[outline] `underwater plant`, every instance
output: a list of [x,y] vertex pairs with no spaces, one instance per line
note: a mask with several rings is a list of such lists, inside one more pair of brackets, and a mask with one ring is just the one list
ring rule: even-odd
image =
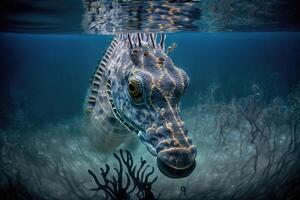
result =
[[[156,161],[148,154],[141,143],[134,151],[136,155],[144,158],[136,160],[131,154],[124,150],[114,156],[97,152],[87,137],[83,119],[73,119],[72,121],[45,127],[37,130],[33,133],[31,129],[27,131],[23,129],[0,131],[0,171],[4,173],[0,173],[0,189],[3,194],[9,192],[10,184],[5,174],[7,174],[15,187],[18,182],[16,192],[20,196],[25,190],[30,200],[31,196],[52,199],[104,199],[105,190],[89,190],[97,187],[94,180],[86,170],[91,168],[95,173],[99,163],[107,163],[109,170],[106,176],[110,190],[124,198],[148,199],[159,198],[153,195],[161,193],[161,199],[211,199],[215,200],[232,199],[284,199],[292,195],[296,199],[299,188],[300,152],[299,146],[300,122],[300,85],[296,86],[292,93],[286,97],[273,97],[270,101],[265,98],[266,92],[257,85],[252,87],[252,93],[240,98],[235,98],[227,102],[218,99],[222,86],[221,82],[208,88],[208,94],[201,96],[201,101],[194,107],[183,110],[182,115],[190,129],[194,142],[202,152],[197,161],[199,164],[192,176],[179,180],[170,179],[164,175],[158,179],[151,174],[153,167],[146,165]],[[118,188],[120,169],[120,162],[122,167],[122,186]],[[100,169],[99,183],[105,185]],[[126,190],[127,178],[131,183]],[[103,170],[104,174],[108,168],[104,164]],[[108,194],[107,198],[112,199]]]
[[[186,122],[194,125],[190,125],[191,131],[195,132],[194,141],[201,141],[203,161],[202,170],[206,173],[196,178],[202,180],[203,184],[186,184],[185,199],[205,198],[216,199],[270,199],[285,199],[292,196],[296,199],[300,197],[296,191],[299,186],[299,176],[297,172],[299,169],[300,141],[299,137],[300,131],[300,87],[299,83],[286,99],[275,97],[268,102],[264,96],[265,94],[257,84],[253,84],[251,88],[252,94],[238,99],[234,98],[227,103],[223,101],[215,101],[215,90],[209,91],[207,95],[203,95],[202,102],[194,109],[189,110],[200,114],[188,112],[186,116],[196,116]],[[220,88],[217,86],[213,86],[209,88]]]
[[97,186],[98,187],[90,189],[93,191],[104,191],[107,199],[108,197],[113,200],[120,200],[131,199],[130,195],[135,192],[136,196],[140,199],[147,200],[145,199],[152,200],[159,199],[154,196],[152,191],[152,187],[153,183],[157,180],[158,176],[151,179],[150,177],[154,172],[154,167],[151,167],[151,171],[147,170],[151,165],[146,165],[146,161],[141,156],[140,164],[134,164],[133,159],[131,153],[127,150],[123,151],[121,149],[119,155],[114,152],[114,157],[117,159],[119,168],[114,168],[116,175],[113,175],[110,179],[108,176],[110,172],[110,166],[106,163],[105,168],[100,168],[100,174],[102,178],[104,183],[102,184],[99,180],[96,175],[92,170],[88,170],[89,173],[93,178]]

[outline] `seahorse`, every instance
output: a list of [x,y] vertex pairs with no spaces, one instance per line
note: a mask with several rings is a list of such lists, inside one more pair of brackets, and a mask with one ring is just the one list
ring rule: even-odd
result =
[[103,57],[92,78],[91,83],[86,100],[85,109],[95,137],[93,139],[104,149],[115,149],[122,143],[127,142],[135,135],[146,147],[151,154],[157,157],[157,164],[160,171],[167,176],[173,178],[180,178],[188,176],[194,169],[196,165],[195,159],[197,151],[180,117],[180,98],[184,93],[189,84],[189,78],[186,72],[174,65],[165,48],[166,35],[153,33],[132,33],[128,34],[117,34],[114,38]]

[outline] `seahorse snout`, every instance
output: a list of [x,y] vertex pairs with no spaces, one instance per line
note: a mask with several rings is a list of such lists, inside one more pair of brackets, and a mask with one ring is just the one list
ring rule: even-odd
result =
[[[156,153],[157,157],[157,163],[159,168],[162,173],[169,177],[174,178],[182,178],[188,176],[194,169],[196,164],[195,160],[197,153],[196,147],[192,143],[192,139],[188,136],[187,131],[184,126],[184,123],[180,120],[168,120],[170,121],[165,121],[157,128],[151,128],[147,129],[146,133],[146,137]],[[178,116],[176,119],[180,119]]]
[[157,158],[157,163],[158,167],[162,173],[169,177],[174,178],[182,178],[187,176],[192,173],[196,165],[195,159],[196,157],[197,152],[196,147],[192,145],[188,147],[174,147],[163,150],[158,153]]

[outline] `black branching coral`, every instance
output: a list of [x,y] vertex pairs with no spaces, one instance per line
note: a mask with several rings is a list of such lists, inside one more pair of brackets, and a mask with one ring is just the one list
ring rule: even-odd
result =
[[117,159],[119,168],[114,168],[116,173],[113,175],[110,174],[110,166],[106,163],[105,168],[100,168],[100,173],[102,177],[103,181],[101,183],[96,175],[92,170],[88,170],[89,173],[93,178],[97,186],[96,188],[92,188],[91,190],[96,191],[104,191],[106,198],[109,198],[113,200],[124,200],[131,199],[132,195],[136,195],[140,199],[146,200],[150,200],[159,199],[154,196],[152,189],[152,184],[156,181],[158,177],[156,175],[153,179],[154,168],[150,165],[146,165],[146,161],[141,156],[140,164],[134,164],[133,159],[131,153],[127,150],[124,151],[120,150],[119,155],[114,152],[114,157]]

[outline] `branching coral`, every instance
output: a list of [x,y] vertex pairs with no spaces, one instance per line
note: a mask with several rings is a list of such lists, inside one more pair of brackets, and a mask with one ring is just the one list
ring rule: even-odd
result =
[[[98,187],[91,190],[95,191],[99,191],[101,190],[105,192],[106,198],[108,197],[114,200],[126,199],[130,199],[130,195],[134,192],[136,192],[136,196],[140,199],[156,199],[152,191],[152,184],[156,181],[158,177],[150,178],[154,174],[154,169],[152,166],[150,171],[148,170],[151,165],[146,165],[146,161],[141,156],[140,165],[134,164],[132,156],[130,152],[126,150],[125,153],[120,149],[120,155],[114,153],[114,156],[118,162],[118,168],[114,168],[116,175],[113,175],[110,179],[108,176],[110,171],[110,167],[107,163],[104,168],[106,169],[100,168],[102,178],[104,183],[102,184],[92,170],[88,170],[89,173],[93,178],[97,186]],[[126,170],[123,170],[125,166]],[[126,182],[125,184],[122,182]]]

